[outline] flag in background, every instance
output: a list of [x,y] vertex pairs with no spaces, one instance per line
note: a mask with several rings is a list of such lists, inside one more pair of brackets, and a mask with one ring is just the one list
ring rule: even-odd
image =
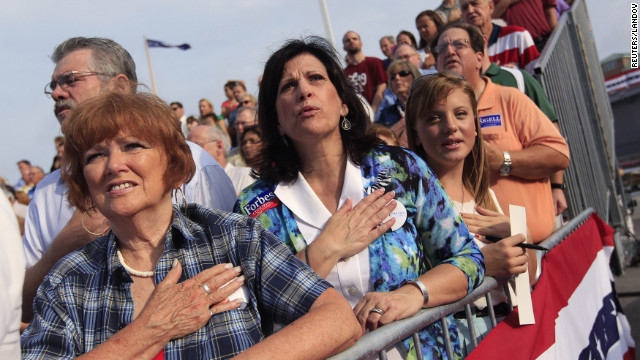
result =
[[635,359],[635,347],[627,319],[622,312],[612,285],[613,280],[609,267],[609,260],[614,248],[613,229],[594,214],[579,228],[549,252],[542,260],[542,273],[532,293],[532,300],[537,324],[520,326],[516,309],[488,335],[466,359],[502,359],[507,353],[509,359],[586,359]]
[[187,50],[191,48],[191,47],[188,43],[184,43],[179,45],[172,45],[162,41],[147,39],[147,46],[149,47],[153,47],[174,48],[178,48],[182,50]]

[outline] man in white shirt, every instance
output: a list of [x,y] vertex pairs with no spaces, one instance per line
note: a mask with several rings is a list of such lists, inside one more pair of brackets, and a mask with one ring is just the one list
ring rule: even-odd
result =
[[20,350],[20,325],[22,298],[22,287],[24,276],[23,268],[25,264],[25,260],[20,241],[20,234],[16,217],[9,201],[2,191],[0,191],[0,287],[3,291],[0,291],[0,359],[19,359],[21,355]]
[[174,114],[176,119],[179,121],[181,130],[182,130],[183,134],[185,137],[189,134],[189,130],[187,126],[187,118],[184,114],[184,109],[182,103],[175,101],[170,103],[170,106]]
[[[230,142],[225,133],[213,126],[207,125],[201,125],[192,129],[188,136],[188,140],[199,145],[220,163],[231,180],[234,186],[237,195],[247,186],[253,183],[256,180],[250,176],[251,167],[236,167],[227,161],[227,154],[230,148]],[[237,120],[240,121],[240,115]]]
[[[60,171],[56,170],[45,177],[39,185],[30,204],[25,222],[25,233],[23,241],[28,270],[25,275],[23,295],[23,321],[30,322],[32,315],[32,300],[38,287],[47,273],[58,260],[68,253],[88,243],[97,236],[88,233],[87,229],[94,231],[108,227],[104,217],[96,211],[81,213],[69,204],[65,195],[67,188],[60,176]],[[62,127],[76,106],[86,100],[109,91],[128,92],[135,92],[137,87],[137,77],[135,71],[135,64],[129,53],[113,40],[102,38],[89,38],[78,37],[69,39],[58,45],[51,58],[56,65],[52,77],[52,81],[45,86],[45,93],[55,101],[54,112]],[[231,211],[235,200],[233,185],[220,165],[208,154],[195,144],[189,143],[196,166],[196,172],[192,180],[181,187],[187,202],[201,204],[211,208]],[[179,197],[178,202],[183,203],[183,199]]]

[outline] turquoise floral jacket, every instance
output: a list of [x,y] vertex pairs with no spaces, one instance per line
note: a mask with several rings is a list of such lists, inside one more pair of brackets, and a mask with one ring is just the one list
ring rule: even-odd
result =
[[[375,291],[384,292],[396,290],[403,281],[415,279],[429,269],[440,264],[451,264],[463,271],[467,278],[469,293],[483,281],[485,268],[483,255],[474,242],[461,218],[456,213],[448,197],[434,174],[424,161],[412,152],[400,147],[376,146],[363,160],[361,166],[365,195],[381,187],[396,192],[395,199],[403,204],[407,211],[407,219],[401,228],[395,231],[388,231],[369,246],[371,275],[370,280]],[[235,207],[236,212],[257,218],[265,227],[279,238],[295,253],[305,248],[306,243],[290,210],[278,200],[274,193],[277,185],[259,180],[241,192]],[[447,359],[444,337],[440,322],[429,326],[420,332],[425,359]],[[456,359],[461,355],[455,322],[449,317],[449,331]],[[405,343],[407,350],[413,349],[413,342],[408,338]],[[409,350],[409,359],[415,355]]]

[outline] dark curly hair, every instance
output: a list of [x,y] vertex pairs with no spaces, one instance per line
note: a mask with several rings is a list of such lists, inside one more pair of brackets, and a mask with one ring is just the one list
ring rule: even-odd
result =
[[350,131],[340,130],[343,149],[353,163],[359,165],[364,157],[379,140],[373,136],[367,134],[367,128],[370,123],[370,118],[361,101],[354,89],[347,79],[340,64],[340,58],[334,48],[323,38],[313,36],[302,39],[289,40],[266,61],[258,99],[258,123],[263,135],[263,149],[259,162],[259,175],[262,180],[275,183],[282,182],[290,182],[296,179],[302,166],[301,161],[292,145],[292,141],[287,141],[287,145],[278,130],[279,123],[276,102],[279,93],[278,88],[282,77],[285,64],[292,59],[302,54],[309,54],[315,57],[325,66],[329,79],[335,88],[343,103],[348,106],[348,118],[352,125]]

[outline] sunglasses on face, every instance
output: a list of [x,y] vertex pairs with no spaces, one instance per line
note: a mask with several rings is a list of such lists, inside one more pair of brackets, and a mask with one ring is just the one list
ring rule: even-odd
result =
[[391,75],[390,78],[391,81],[395,80],[397,76],[403,77],[407,77],[408,76],[412,73],[406,70],[403,70]]

